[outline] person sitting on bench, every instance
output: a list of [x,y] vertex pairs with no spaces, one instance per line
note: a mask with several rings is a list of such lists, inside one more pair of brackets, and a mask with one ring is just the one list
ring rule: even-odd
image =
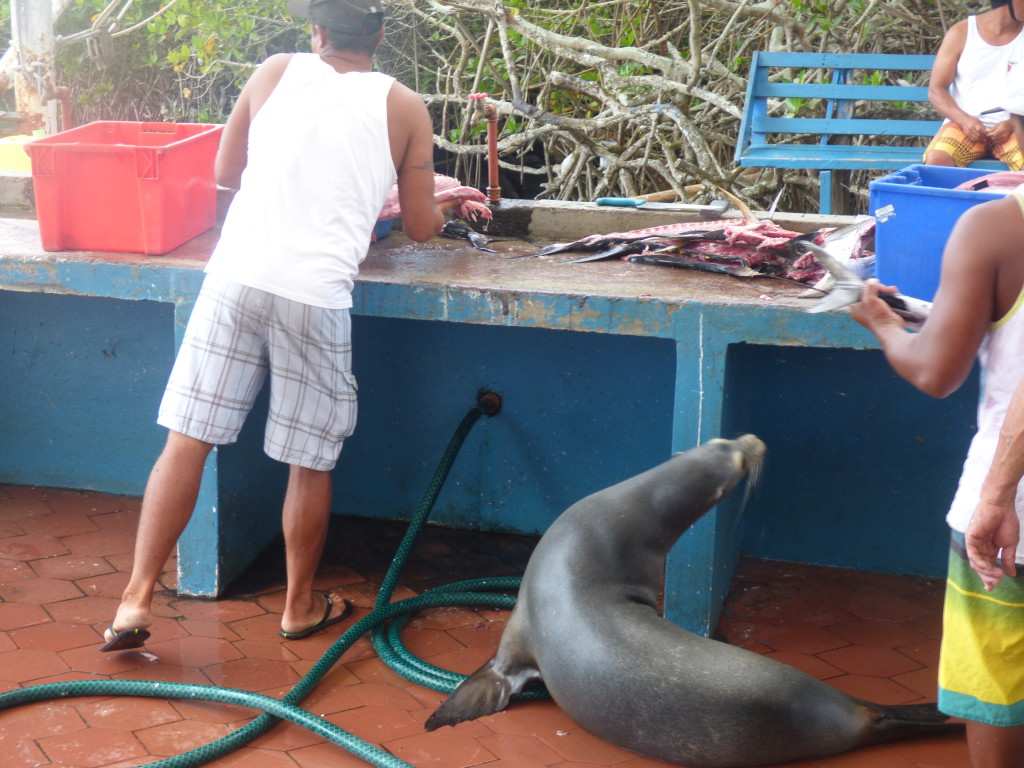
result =
[[992,9],[959,22],[947,32],[937,53],[929,84],[929,100],[945,121],[925,151],[924,162],[930,165],[965,167],[975,160],[993,157],[1006,163],[1011,170],[1021,170],[1024,158],[1014,137],[1009,115],[997,107],[1005,90],[1006,78],[1024,75],[1018,68],[1024,56],[1024,0],[991,0]]

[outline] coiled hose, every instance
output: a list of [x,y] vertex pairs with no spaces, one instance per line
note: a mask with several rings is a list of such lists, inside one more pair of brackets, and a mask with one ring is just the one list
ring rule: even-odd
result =
[[[383,580],[372,612],[356,623],[333,644],[302,679],[280,700],[250,691],[194,684],[117,680],[74,681],[41,685],[0,694],[0,710],[49,699],[113,695],[196,700],[230,704],[262,711],[262,715],[225,737],[187,752],[148,765],[154,768],[192,768],[206,763],[244,746],[282,719],[293,722],[338,745],[371,764],[383,768],[413,768],[409,764],[298,706],[348,649],[371,629],[373,644],[382,661],[407,680],[442,693],[450,693],[466,676],[432,666],[414,656],[401,642],[400,633],[409,616],[430,607],[465,606],[512,609],[517,597],[506,592],[517,590],[521,579],[514,577],[474,579],[443,586],[394,604],[389,601],[413,546],[427,520],[452,465],[468,433],[482,414],[493,416],[500,408],[500,399],[494,392],[480,391],[477,404],[467,412],[453,434]],[[544,698],[547,694],[542,689],[519,694],[518,700]]]

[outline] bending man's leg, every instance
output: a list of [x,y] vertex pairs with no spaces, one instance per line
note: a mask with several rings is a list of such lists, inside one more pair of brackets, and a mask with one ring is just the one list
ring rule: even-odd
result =
[[[324,618],[325,604],[323,598],[312,589],[326,540],[332,495],[332,473],[291,465],[283,513],[283,527],[286,551],[287,591],[281,626],[285,632],[299,632],[316,624]],[[342,615],[346,605],[340,596],[335,596],[329,619]]]
[[[143,499],[130,581],[123,594],[113,622],[113,627],[119,631],[150,626],[151,621],[151,603],[155,585],[182,532],[192,515],[198,494],[205,460],[213,446],[171,430],[167,442],[150,475]],[[111,636],[108,629],[107,640]]]

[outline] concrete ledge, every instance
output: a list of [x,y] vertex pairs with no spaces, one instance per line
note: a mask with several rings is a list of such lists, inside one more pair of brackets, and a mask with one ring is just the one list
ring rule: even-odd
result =
[[35,218],[35,205],[31,174],[27,172],[19,172],[9,171],[0,174],[0,217],[17,218]]
[[[487,227],[487,233],[504,236],[530,237],[558,242],[571,241],[594,233],[632,230],[682,222],[702,221],[696,214],[660,210],[618,209],[587,202],[505,199],[493,205],[494,218]],[[15,172],[0,173],[0,218],[32,218],[36,216],[31,174]],[[855,217],[777,212],[772,218],[777,225],[799,232],[808,232],[824,227],[838,227],[852,222]],[[233,195],[233,190],[218,187],[217,222],[222,222]],[[731,208],[723,219],[740,219],[740,212]],[[760,217],[767,217],[766,212],[754,212]]]
[[[676,223],[703,221],[697,214],[671,211],[616,208],[584,202],[509,199],[501,201],[493,206],[495,217],[486,231],[498,235],[528,236],[558,242],[570,241],[594,233],[621,232]],[[827,216],[818,214],[776,213],[771,218],[777,225],[799,232],[809,232],[824,227],[839,227],[854,222],[855,216]],[[726,211],[725,220],[738,220],[742,218],[739,211],[733,208]],[[767,218],[767,212],[753,212],[761,218]],[[705,222],[711,227],[719,220],[712,219]]]

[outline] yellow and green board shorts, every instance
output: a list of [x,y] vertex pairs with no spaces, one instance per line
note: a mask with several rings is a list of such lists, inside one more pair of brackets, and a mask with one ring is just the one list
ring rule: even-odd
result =
[[951,540],[939,672],[938,707],[942,712],[952,716],[997,726],[1015,726],[1024,724],[1024,574],[1024,568],[1018,567],[1018,577],[1007,577],[991,592],[986,592],[980,577],[972,570],[966,556],[963,535],[954,532]]
[[975,160],[993,157],[1007,164],[1012,171],[1020,170],[1024,164],[1024,156],[1012,134],[1009,139],[996,145],[990,140],[975,142],[970,140],[959,126],[952,122],[945,122],[931,141],[924,152],[923,159],[926,163],[928,154],[933,150],[941,150],[947,152],[958,167],[965,167]]

